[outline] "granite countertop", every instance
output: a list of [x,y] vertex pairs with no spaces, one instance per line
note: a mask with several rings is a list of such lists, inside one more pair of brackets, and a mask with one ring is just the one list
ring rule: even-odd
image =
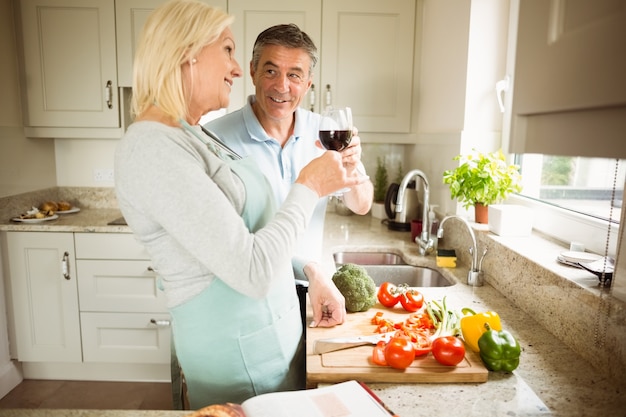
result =
[[183,417],[191,413],[191,411],[155,410],[82,410],[60,409],[4,409],[0,411],[0,416],[5,417]]
[[132,233],[131,229],[126,225],[109,225],[109,223],[122,217],[120,210],[112,208],[81,208],[79,212],[68,214],[59,214],[57,219],[35,223],[25,223],[12,221],[11,218],[4,218],[0,219],[0,231],[31,231],[64,232],[87,232],[110,233]]
[[[467,268],[460,262],[457,268],[440,270],[446,277],[458,283],[450,287],[429,289],[428,294],[433,297],[446,295],[449,305],[461,308],[466,306],[478,311],[494,310],[500,314],[503,326],[517,337],[523,349],[520,365],[513,373],[490,373],[486,383],[428,384],[397,384],[373,383],[369,385],[394,412],[401,416],[542,416],[546,415],[567,416],[625,415],[626,399],[617,384],[566,345],[488,283],[480,288],[466,285]],[[436,267],[435,256],[420,256],[414,243],[410,242],[410,233],[390,231],[376,219],[369,216],[341,216],[329,211],[327,215],[324,251],[325,260],[331,268],[332,261],[331,254],[337,251],[352,249],[382,251],[391,250],[401,255],[410,264]],[[23,224],[11,222],[8,217],[0,219],[0,231],[31,231],[131,233],[129,227],[121,225],[111,226],[109,222],[121,216],[118,209],[107,207],[84,207],[79,213],[64,215],[57,220],[36,224]],[[185,411],[89,410],[2,410],[1,416],[50,417],[64,416],[73,417],[93,416],[98,417],[170,417],[187,415]],[[563,310],[558,314],[569,314]]]
[[[471,287],[466,284],[467,268],[460,263],[456,269],[439,269],[447,277],[458,283],[451,287],[429,289],[428,294],[435,297],[445,295],[449,306],[470,307],[476,311],[492,310],[499,313],[504,328],[512,332],[518,339],[523,350],[519,367],[511,374],[490,372],[486,383],[432,384],[368,384],[394,412],[401,416],[563,416],[626,415],[626,398],[616,383],[597,370],[587,361],[572,350],[489,284],[478,287]],[[368,216],[342,216],[329,212],[326,219],[325,256],[329,262],[333,252],[353,249],[379,251],[391,250],[402,255],[409,264],[436,267],[435,256],[420,256],[416,245],[410,241],[410,232],[389,231],[379,220]]]
[[[38,191],[0,199],[0,231],[39,231],[62,232],[87,232],[110,233],[133,233],[127,225],[108,225],[113,221],[122,217],[121,211],[117,207],[114,190],[110,188],[86,188],[82,187],[72,188],[56,188]],[[33,207],[37,207],[45,201],[63,201],[69,201],[73,208],[78,208],[79,212],[64,214],[59,214],[57,219],[44,221],[39,223],[30,223],[16,222],[11,220]]]

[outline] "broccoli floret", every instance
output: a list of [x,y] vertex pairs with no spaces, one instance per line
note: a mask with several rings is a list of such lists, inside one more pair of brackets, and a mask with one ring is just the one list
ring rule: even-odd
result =
[[349,312],[357,312],[366,311],[376,303],[376,284],[363,267],[355,264],[348,263],[341,266],[333,276],[332,280],[345,299],[346,310]]

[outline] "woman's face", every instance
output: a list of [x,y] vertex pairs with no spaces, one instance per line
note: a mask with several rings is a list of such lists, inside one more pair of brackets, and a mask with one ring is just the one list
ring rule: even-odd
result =
[[230,28],[226,28],[215,42],[204,47],[197,56],[191,58],[191,61],[183,65],[183,75],[186,91],[190,91],[189,102],[189,112],[191,120],[187,122],[194,124],[198,122],[201,116],[209,112],[227,107],[229,103],[229,97],[234,78],[242,76],[241,69],[234,57],[235,45],[234,39]]

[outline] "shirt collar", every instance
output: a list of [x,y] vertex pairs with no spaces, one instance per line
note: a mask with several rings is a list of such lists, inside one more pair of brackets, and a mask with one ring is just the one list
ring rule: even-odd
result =
[[[246,104],[243,108],[243,117],[246,128],[249,134],[252,139],[261,142],[270,141],[268,140],[276,141],[276,139],[268,135],[265,131],[254,113],[252,106],[256,99],[255,95],[250,95],[247,100]],[[301,121],[305,119],[300,115],[303,110],[299,106],[295,112],[295,123],[293,135],[288,139],[287,143],[293,140],[294,142],[299,140],[299,138],[303,136],[306,131],[306,127]]]

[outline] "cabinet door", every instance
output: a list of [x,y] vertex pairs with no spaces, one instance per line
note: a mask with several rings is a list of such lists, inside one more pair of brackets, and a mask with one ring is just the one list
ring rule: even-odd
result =
[[22,361],[43,362],[78,362],[82,361],[77,286],[73,237],[72,233],[26,232],[8,232],[7,237],[8,267],[14,318],[18,359]]
[[169,315],[165,314],[91,313],[81,313],[81,323],[83,335],[84,362],[144,363],[170,363],[171,358],[170,347],[170,332]]
[[80,311],[123,312],[167,312],[164,291],[159,288],[156,274],[149,266],[149,261],[133,260],[87,260],[77,259],[77,266],[78,284],[80,299]]
[[75,233],[76,251],[77,259],[98,259],[121,260],[150,260],[149,256],[143,245],[137,239],[133,234],[127,233]]
[[[140,33],[148,16],[152,11],[167,0],[124,0],[116,2],[116,21],[117,43],[118,75],[118,85],[121,87],[132,87],[132,69],[135,50]],[[225,11],[227,10],[227,0],[203,0],[208,4],[220,8]]]
[[[251,60],[254,43],[259,33],[271,26],[278,24],[294,23],[309,35],[319,49],[321,39],[320,35],[321,21],[321,0],[298,1],[268,0],[261,2],[257,0],[228,0],[229,14],[234,14],[235,18],[232,28],[236,43],[235,57],[241,66],[244,74],[242,80],[236,80],[232,89],[229,109],[236,110],[244,105],[248,96],[255,93],[255,89],[250,77],[249,66]],[[320,91],[319,84],[319,64],[314,70],[314,83],[316,92]],[[303,101],[302,106],[309,109],[310,105],[308,99]],[[316,94],[319,98],[321,94]]]
[[321,69],[322,94],[326,95],[326,86],[330,86],[333,106],[351,106],[355,125],[361,132],[408,132],[410,128],[414,51],[416,0],[390,0],[383,2],[376,0],[324,0],[322,20]]
[[518,0],[511,3],[512,13],[509,44],[508,71],[512,78],[513,93],[508,95],[510,114],[505,114],[503,130],[505,143],[509,139],[509,152],[524,153],[541,153],[559,155],[617,157],[625,154],[624,132],[626,128],[626,57],[624,45],[626,38],[626,8],[623,2],[613,0],[573,1]]
[[27,106],[26,125],[33,127],[119,127],[120,123],[116,65],[114,0],[22,0],[21,4],[24,50],[24,65]]

